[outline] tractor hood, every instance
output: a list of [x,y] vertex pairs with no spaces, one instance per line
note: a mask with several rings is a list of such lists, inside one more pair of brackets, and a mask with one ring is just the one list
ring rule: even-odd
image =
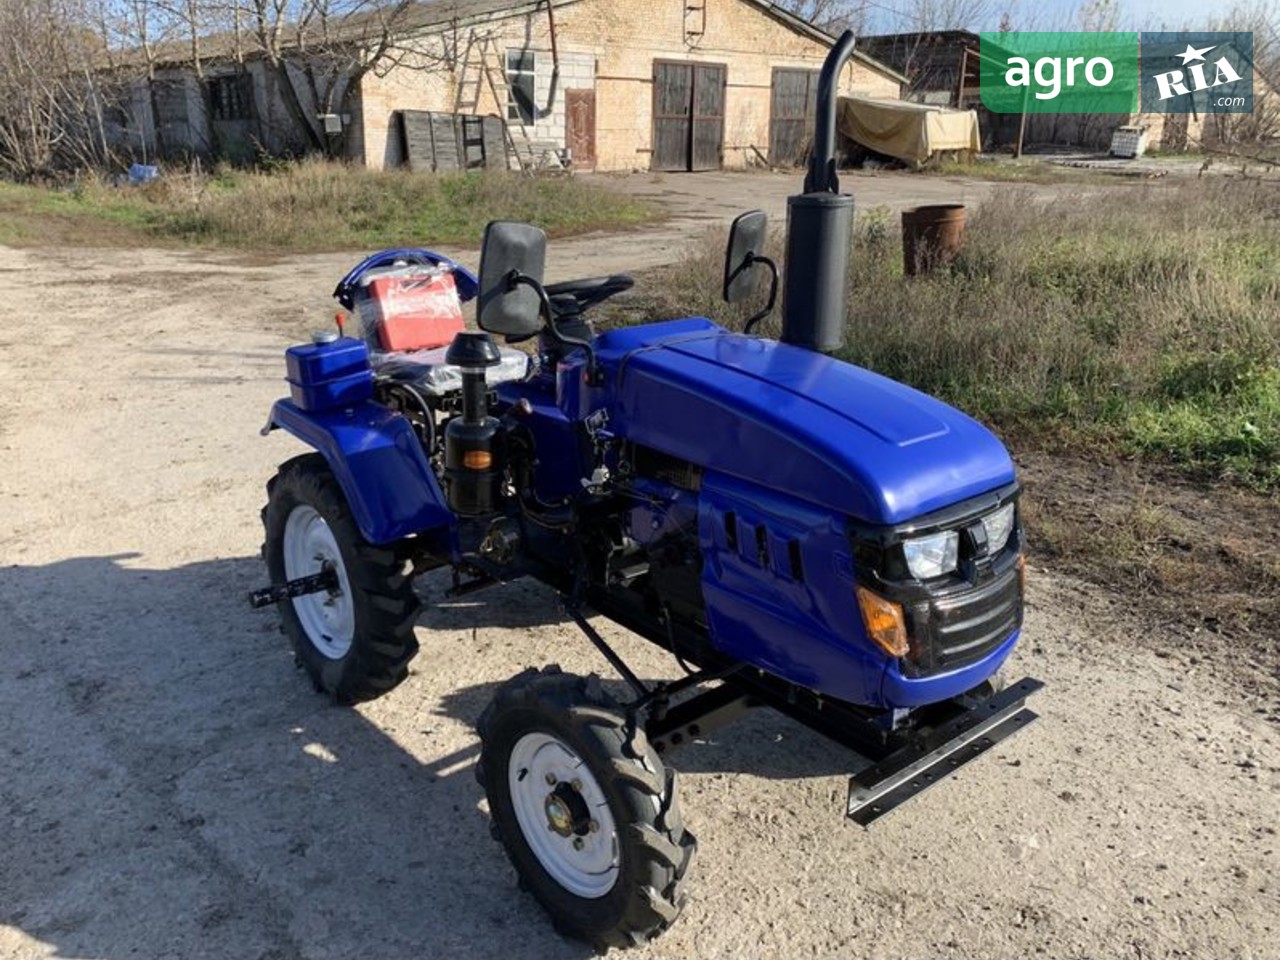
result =
[[701,318],[617,330],[599,337],[596,348],[614,386],[610,425],[628,439],[732,476],[793,495],[869,523],[899,524],[1014,481],[1014,468],[1006,449],[990,431],[960,412],[920,392],[856,366],[802,348],[733,333]]

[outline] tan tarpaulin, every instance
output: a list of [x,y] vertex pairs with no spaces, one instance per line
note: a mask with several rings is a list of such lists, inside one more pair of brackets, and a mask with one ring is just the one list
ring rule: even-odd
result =
[[964,111],[903,101],[880,100],[862,97],[841,97],[838,106],[838,129],[844,135],[864,146],[915,166],[923,165],[935,152],[961,150],[980,153],[981,139],[976,111]]

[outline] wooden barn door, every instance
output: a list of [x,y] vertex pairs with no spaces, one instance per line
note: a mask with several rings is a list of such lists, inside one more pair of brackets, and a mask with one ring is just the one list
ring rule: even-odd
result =
[[803,162],[815,127],[817,71],[778,68],[773,71],[771,106],[769,158],[771,164],[778,166],[797,165]]
[[654,88],[653,169],[667,171],[686,171],[718,169],[722,166],[724,146],[726,67],[717,65],[654,61]]
[[723,164],[725,120],[726,69],[721,66],[695,65],[694,71],[693,90],[692,144],[690,170],[697,171],[720,169]]

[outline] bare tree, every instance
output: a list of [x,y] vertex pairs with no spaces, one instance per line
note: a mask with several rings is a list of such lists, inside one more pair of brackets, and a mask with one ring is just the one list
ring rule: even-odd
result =
[[946,30],[972,30],[980,27],[991,18],[994,6],[991,0],[909,0],[902,9],[901,19],[912,25],[906,29],[921,32],[930,32]]
[[77,0],[0,0],[0,172],[23,179],[48,173],[60,165],[81,166],[101,161],[107,149],[103,118],[106,96],[97,67],[101,54],[100,36],[89,28],[90,19],[84,5]]
[[782,0],[780,6],[797,16],[829,32],[841,32],[846,29],[851,29],[860,35],[865,32],[869,17],[868,0]]
[[122,59],[136,67],[140,66],[145,86],[154,140],[154,153],[163,155],[168,149],[163,128],[161,102],[162,91],[159,70],[161,63],[161,53],[177,32],[178,27],[169,9],[154,0],[123,0],[120,14],[123,24],[121,31],[125,47]]
[[1078,9],[1076,15],[1077,22],[1076,29],[1086,32],[1112,32],[1120,29],[1122,16],[1119,0],[1084,0]]
[[1252,113],[1214,113],[1206,118],[1206,125],[1212,128],[1213,137],[1227,150],[1253,153],[1258,145],[1275,146],[1280,139],[1280,5],[1272,0],[1254,0],[1239,3],[1211,20],[1207,29],[1216,31],[1252,33],[1252,55],[1254,108]]
[[[276,77],[284,107],[310,150],[329,151],[333,145],[318,123],[318,115],[346,112],[363,76],[399,61],[418,63],[425,59],[421,45],[408,50],[401,45],[405,28],[417,4],[410,0],[223,0],[220,19],[228,26],[233,56],[241,62],[261,58]],[[435,67],[437,60],[425,57]],[[196,0],[208,4],[216,0]]]
[[207,81],[208,57],[206,47],[206,39],[214,30],[216,22],[215,5],[207,0],[152,0],[156,7],[177,24],[187,51],[186,61],[190,66],[198,88],[202,114],[201,135],[204,147],[210,152],[216,154],[220,152],[220,145],[213,119],[214,107],[210,85]]

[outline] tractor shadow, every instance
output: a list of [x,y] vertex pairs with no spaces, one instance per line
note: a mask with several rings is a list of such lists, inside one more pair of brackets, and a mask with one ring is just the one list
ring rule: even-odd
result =
[[524,580],[498,584],[475,593],[456,598],[447,597],[447,593],[454,586],[451,571],[442,568],[415,579],[415,591],[423,603],[424,610],[419,619],[419,628],[427,630],[468,631],[490,628],[528,628],[561,624],[567,620],[555,591],[535,582]]
[[[662,761],[684,774],[742,774],[774,780],[793,780],[840,775],[851,776],[871,764],[870,760],[766,706],[748,711],[731,724],[663,755]],[[501,684],[485,683],[446,693],[442,698],[442,711],[448,715],[472,726]],[[602,686],[607,693],[621,704],[634,697],[634,693],[624,681],[604,679]],[[664,678],[651,677],[644,680],[651,686]],[[608,669],[602,662],[602,672]]]
[[[669,762],[679,770],[691,773],[738,773],[783,780],[843,774],[850,777],[871,761],[769,708],[752,709],[729,726],[682,747],[670,755]],[[634,698],[634,693],[624,681],[612,679],[614,673],[602,657],[593,653],[589,641],[568,621],[555,591],[528,579],[500,585],[457,600],[442,599],[453,582],[448,571],[437,571],[419,579],[415,587],[424,604],[419,631],[455,631],[481,638],[485,629],[524,629],[536,627],[561,627],[567,634],[568,649],[595,657],[594,669],[602,675],[605,692],[622,704]],[[472,727],[504,679],[459,688],[443,693],[440,709],[446,715]],[[682,676],[680,668],[672,658],[670,675],[643,678],[650,686]]]
[[[325,953],[401,960],[429,956],[586,958],[591,949],[558,936],[534,899],[519,891],[504,852],[490,837],[482,790],[472,778],[477,745],[469,728],[492,689],[449,695],[462,717],[452,718],[411,679],[382,701],[355,709],[334,707],[295,670],[274,611],[251,611],[245,598],[264,578],[257,557],[222,559],[157,570],[136,554],[0,568],[0,644],[8,668],[0,674],[0,850],[0,944],[24,952],[148,960],[176,956],[284,957]],[[556,606],[531,595],[527,611],[536,619]],[[457,625],[485,620],[458,610]]]

